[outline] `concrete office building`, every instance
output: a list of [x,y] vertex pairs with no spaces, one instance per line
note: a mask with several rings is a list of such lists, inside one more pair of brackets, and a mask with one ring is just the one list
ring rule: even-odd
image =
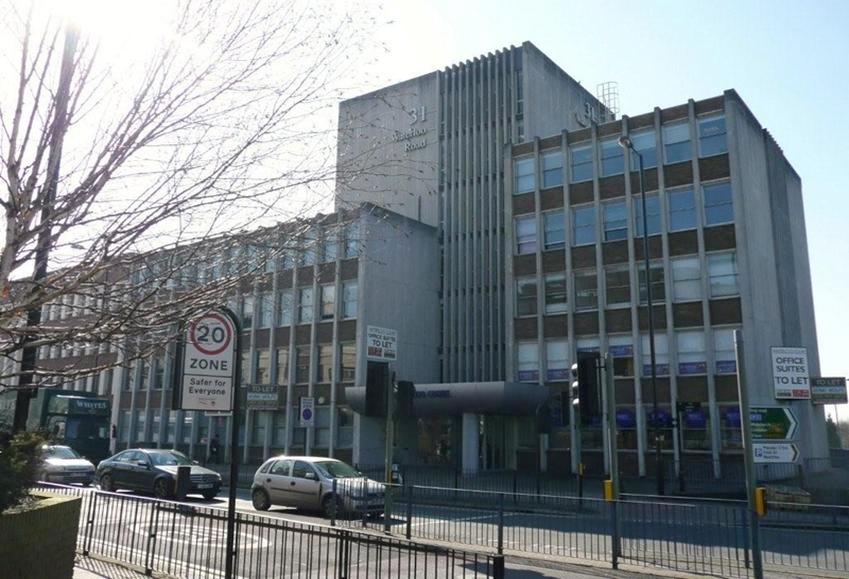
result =
[[[811,376],[820,375],[800,179],[776,143],[733,90],[719,96],[513,145],[505,179],[513,194],[506,204],[510,250],[506,264],[507,322],[508,375],[522,381],[545,382],[551,390],[554,415],[549,443],[549,462],[576,466],[578,457],[569,453],[577,429],[566,407],[561,419],[560,394],[567,391],[568,369],[580,351],[612,353],[621,467],[627,472],[653,473],[653,440],[646,427],[652,406],[640,186],[636,156],[627,156],[617,140],[627,134],[644,157],[651,267],[648,278],[652,288],[663,447],[677,469],[682,461],[709,463],[720,477],[722,460],[740,454],[740,428],[733,330],[742,329],[747,346],[745,364],[750,403],[754,406],[778,406],[773,385],[770,346],[807,347]],[[802,400],[788,403],[802,423],[798,439],[801,455],[807,458],[827,457],[823,408]],[[582,430],[586,461],[600,462],[603,438],[602,423]],[[677,413],[678,403],[696,403],[701,408]]]
[[[367,466],[383,462],[385,420],[363,416],[362,391],[368,372],[367,327],[378,326],[398,331],[397,378],[416,382],[415,417],[399,424],[394,458],[399,463],[439,465],[470,470],[504,468],[574,471],[580,459],[572,450],[577,428],[562,400],[571,363],[580,351],[607,351],[614,357],[620,464],[626,473],[644,474],[652,468],[652,443],[646,428],[651,397],[647,379],[647,323],[638,180],[634,164],[617,143],[627,133],[646,160],[647,205],[661,413],[667,465],[698,462],[720,477],[725,463],[739,461],[739,419],[732,331],[741,328],[747,341],[746,376],[753,405],[778,405],[773,396],[769,346],[807,346],[812,377],[819,373],[800,179],[736,93],[620,119],[528,42],[340,103],[337,212],[279,228],[281,240],[297,227],[298,248],[261,264],[255,279],[245,280],[230,302],[245,324],[245,383],[276,387],[278,404],[248,408],[239,435],[245,463],[254,464],[277,452],[325,454]],[[173,349],[165,349],[148,359],[130,362],[74,386],[112,393],[117,448],[136,445],[174,446],[202,459],[214,434],[226,441],[232,418],[170,409]],[[798,443],[804,459],[827,456],[823,412],[806,401],[790,402],[802,424]],[[583,429],[584,461],[597,473],[606,466],[601,423]],[[255,253],[244,239],[202,271],[211,280]],[[315,426],[299,426],[300,398],[315,399]],[[61,365],[91,354],[74,349],[41,353]],[[67,303],[46,308],[45,319],[68,318]],[[677,417],[677,402],[700,403],[699,408]]]

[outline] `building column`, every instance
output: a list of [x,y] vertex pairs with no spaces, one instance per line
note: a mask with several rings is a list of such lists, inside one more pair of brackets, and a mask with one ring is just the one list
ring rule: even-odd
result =
[[462,450],[461,467],[464,472],[477,472],[479,464],[479,420],[477,414],[467,413],[462,414]]

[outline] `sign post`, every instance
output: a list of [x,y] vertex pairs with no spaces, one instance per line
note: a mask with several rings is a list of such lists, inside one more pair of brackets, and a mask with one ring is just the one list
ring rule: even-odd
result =
[[240,409],[240,395],[237,387],[241,372],[241,350],[239,322],[234,313],[226,307],[207,312],[188,325],[182,344],[183,350],[178,403],[179,409],[219,412],[231,412],[232,419],[230,437],[230,474],[225,563],[225,578],[230,579],[234,576],[235,562],[234,540],[236,487],[239,466],[238,451],[238,424]]

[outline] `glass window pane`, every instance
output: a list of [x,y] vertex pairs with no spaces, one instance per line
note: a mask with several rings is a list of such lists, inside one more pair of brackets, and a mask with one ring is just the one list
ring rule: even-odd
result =
[[576,309],[596,309],[598,306],[597,291],[597,281],[595,271],[588,272],[576,273],[574,278],[575,288],[575,305]]
[[707,256],[707,260],[710,290],[711,297],[719,297],[732,295],[736,295],[739,293],[737,264],[736,259],[736,252],[727,252],[729,253],[713,254]]
[[[656,304],[665,300],[665,295],[664,274],[663,265],[659,263],[658,264],[650,263],[652,303]],[[640,304],[647,304],[647,297],[645,277],[645,266],[642,262],[638,267],[639,298]]]
[[546,379],[551,381],[568,380],[570,371],[568,340],[548,340],[546,343]]
[[518,254],[536,253],[537,245],[537,237],[536,220],[534,216],[528,216],[515,219],[516,244],[516,250]]
[[298,323],[310,323],[313,319],[313,288],[300,288],[299,293],[299,310]]
[[527,342],[517,344],[517,377],[519,381],[539,381],[539,369],[538,346],[538,342]]
[[[656,167],[657,163],[656,135],[654,130],[646,130],[629,134],[633,147],[637,151],[642,155],[644,169]],[[631,170],[636,171],[639,169],[638,158],[636,154],[631,152]]]
[[630,304],[630,279],[628,267],[617,267],[615,268],[609,268],[605,271],[606,291],[606,305]]
[[543,213],[544,223],[544,237],[545,249],[557,249],[565,247],[565,220],[563,210],[559,211],[554,211]]
[[696,228],[696,218],[694,194],[692,189],[682,189],[684,190],[670,191],[668,195],[669,227],[669,231],[677,231]]
[[675,258],[670,261],[672,269],[674,299],[677,301],[684,301],[701,299],[701,280],[700,261],[697,256],[688,257]]
[[[648,226],[649,235],[659,234],[661,230],[660,207],[659,196],[655,193],[646,196],[646,218]],[[642,195],[634,197],[634,213],[635,237],[643,237]]]
[[666,163],[674,163],[684,161],[691,159],[689,128],[689,124],[685,122],[668,125],[663,126],[663,137]]
[[624,150],[619,144],[618,137],[610,139],[600,140],[601,175],[606,176],[624,173]]
[[720,154],[727,152],[726,131],[725,116],[723,115],[700,118],[698,124],[700,155],[703,157]]
[[606,203],[602,205],[602,212],[604,231],[604,241],[611,241],[627,239],[627,221],[625,200],[616,202]]
[[571,171],[570,180],[573,183],[592,179],[593,175],[593,167],[592,148],[590,144],[570,147],[570,167]]
[[534,278],[525,278],[516,280],[516,316],[522,316],[535,315],[537,312],[537,284],[535,276]]
[[705,225],[710,225],[731,222],[734,218],[733,210],[732,191],[729,181],[715,184],[703,185],[702,189],[703,193],[705,208]]
[[543,188],[559,186],[563,184],[563,156],[560,150],[543,154],[541,158],[542,159],[543,179]]
[[535,162],[534,158],[526,158],[514,160],[514,193],[521,193],[533,191],[535,187]]
[[586,206],[582,207],[577,207],[573,209],[573,245],[579,245],[594,244],[596,240],[595,215],[595,210],[594,206]]
[[343,283],[343,307],[342,316],[345,318],[353,318],[357,316],[358,302],[358,285],[356,281],[352,281]]
[[293,295],[291,290],[283,290],[278,295],[278,326],[288,326],[292,324],[293,318]]
[[545,313],[548,314],[563,312],[567,310],[567,291],[565,274],[561,273],[559,274],[549,274],[545,276]]

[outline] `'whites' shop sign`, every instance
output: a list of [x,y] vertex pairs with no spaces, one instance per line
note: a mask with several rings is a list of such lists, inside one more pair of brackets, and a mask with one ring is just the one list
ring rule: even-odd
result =
[[181,387],[181,409],[186,410],[193,410],[227,412],[232,410],[232,397],[235,368],[235,324],[227,313],[211,310],[189,325],[186,334],[183,361],[183,373]]
[[806,348],[796,348],[775,347],[771,349],[773,368],[775,399],[810,399],[811,395],[807,352]]

